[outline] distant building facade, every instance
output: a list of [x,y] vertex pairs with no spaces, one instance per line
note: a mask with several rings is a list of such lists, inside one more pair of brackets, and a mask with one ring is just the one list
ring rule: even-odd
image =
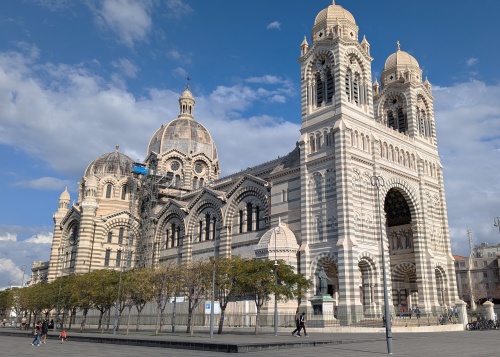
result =
[[[309,301],[318,291],[318,273],[324,270],[328,277],[327,293],[334,298],[337,312],[358,321],[364,316],[380,316],[383,310],[383,294],[379,219],[382,223],[391,298],[394,308],[418,305],[422,313],[440,310],[455,303],[457,297],[454,263],[451,253],[442,169],[438,153],[431,86],[414,57],[399,48],[387,58],[379,81],[372,82],[370,46],[365,37],[359,42],[358,27],[351,12],[334,3],[318,13],[312,28],[311,45],[305,38],[300,46],[301,109],[302,125],[296,145],[287,156],[221,178],[217,150],[209,131],[194,118],[195,99],[188,86],[179,97],[179,116],[158,129],[151,137],[142,167],[118,151],[102,155],[89,164],[79,184],[78,201],[72,205],[68,191],[61,193],[58,209],[54,214],[54,236],[50,258],[48,280],[70,274],[82,274],[96,269],[159,265],[165,262],[186,262],[211,256],[216,255],[282,259],[316,284],[303,299],[301,306],[309,306]],[[373,179],[374,175],[383,179],[379,197]]]
[[471,295],[474,297],[474,301],[479,302],[490,300],[500,301],[500,295],[498,289],[500,285],[500,270],[499,266],[500,256],[500,244],[490,246],[488,243],[481,243],[473,248],[470,257],[460,256],[454,256],[455,262],[456,277],[458,294],[461,300],[467,302],[469,306],[473,306],[472,302]]

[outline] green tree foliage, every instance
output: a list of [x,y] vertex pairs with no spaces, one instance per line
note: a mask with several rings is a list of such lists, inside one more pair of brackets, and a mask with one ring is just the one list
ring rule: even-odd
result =
[[244,296],[252,297],[256,305],[257,312],[256,317],[255,334],[259,333],[261,309],[264,303],[270,300],[272,295],[276,295],[279,300],[285,301],[295,297],[300,297],[306,289],[310,287],[311,283],[300,274],[294,273],[293,268],[280,259],[275,267],[275,261],[254,259],[246,259],[239,267],[237,272],[235,272],[236,278],[234,293]]

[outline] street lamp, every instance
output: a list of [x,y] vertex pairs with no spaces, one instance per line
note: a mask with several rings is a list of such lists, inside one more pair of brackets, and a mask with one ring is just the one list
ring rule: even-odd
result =
[[499,217],[495,217],[494,220],[494,226],[499,228],[499,234],[500,232],[500,219]]
[[20,269],[22,270],[23,274],[21,287],[24,287],[24,280],[25,272],[27,268],[27,266],[26,265],[22,265]]
[[389,304],[388,290],[387,285],[387,279],[385,259],[384,239],[383,235],[382,222],[381,210],[380,201],[380,187],[384,186],[384,181],[382,177],[374,175],[370,179],[372,186],[375,186],[377,190],[378,212],[379,216],[380,242],[381,253],[382,259],[383,282],[384,294],[384,303],[385,307],[384,310],[386,333],[386,340],[387,344],[388,354],[393,354],[392,341],[391,321],[390,317]]
[[274,231],[274,237],[275,235],[274,244],[274,253],[275,257],[274,266],[275,279],[275,283],[274,316],[274,335],[277,336],[278,334],[278,295],[277,291],[278,283],[277,271],[278,267],[277,254],[277,234],[279,234],[281,229],[280,224],[281,226],[281,220],[279,220],[278,225],[278,227],[275,227],[273,231]]
[[[214,330],[214,317],[215,319],[214,312],[215,314],[214,308],[215,300],[214,302],[215,290],[215,286],[216,264],[216,235],[214,231],[214,241],[213,260],[212,282],[211,302],[210,319],[210,338],[213,338]],[[216,226],[214,224],[214,230]]]

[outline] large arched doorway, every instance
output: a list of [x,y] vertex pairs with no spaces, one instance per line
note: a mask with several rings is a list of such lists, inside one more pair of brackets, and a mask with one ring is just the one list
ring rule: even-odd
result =
[[404,312],[408,314],[408,309],[418,304],[418,292],[416,268],[415,262],[411,210],[407,199],[400,190],[396,188],[391,188],[385,197],[384,208],[386,215],[386,225],[390,263],[392,294],[392,300],[396,311],[400,311],[402,307]]

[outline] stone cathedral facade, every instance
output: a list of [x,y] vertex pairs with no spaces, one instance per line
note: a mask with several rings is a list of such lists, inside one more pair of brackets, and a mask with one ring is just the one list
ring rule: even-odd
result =
[[[168,261],[185,262],[217,255],[283,259],[315,284],[300,303],[310,309],[310,301],[318,292],[318,272],[323,269],[328,277],[328,295],[335,300],[336,313],[353,316],[380,316],[383,309],[383,295],[380,236],[384,239],[390,299],[395,309],[418,306],[423,313],[440,310],[458,300],[448,227],[442,169],[438,153],[431,86],[415,58],[399,48],[388,57],[379,80],[372,81],[370,47],[365,37],[359,40],[358,27],[351,13],[334,2],[319,12],[314,22],[310,40],[304,39],[300,46],[300,65],[302,125],[297,142],[288,155],[221,178],[216,146],[207,128],[195,119],[195,98],[188,87],[179,97],[179,116],[158,129],[150,138],[144,162],[149,174],[134,174],[134,161],[118,151],[102,155],[89,164],[79,184],[78,201],[71,206],[68,191],[61,193],[58,210],[54,214],[54,236],[48,271],[49,281],[61,275],[86,273],[95,269],[129,267],[143,264],[156,266]],[[379,201],[373,176],[381,178]]]

